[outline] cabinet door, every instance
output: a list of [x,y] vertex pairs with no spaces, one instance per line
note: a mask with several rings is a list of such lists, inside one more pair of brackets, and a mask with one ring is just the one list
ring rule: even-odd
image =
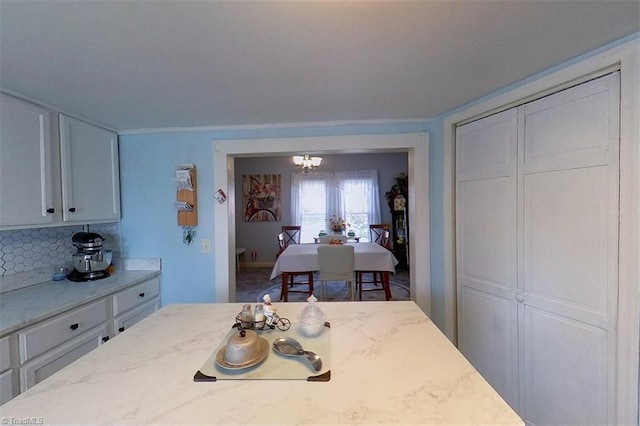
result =
[[461,351],[480,373],[513,408],[517,409],[518,400],[517,387],[517,338],[516,334],[517,310],[513,301],[517,290],[516,239],[516,143],[517,115],[515,110],[510,110],[458,127],[456,152],[457,156],[457,260],[459,347]]
[[123,332],[143,319],[149,316],[159,309],[159,298],[156,298],[151,301],[132,310],[125,314],[116,317],[114,321],[114,334],[118,334]]
[[89,331],[73,340],[56,348],[31,362],[21,367],[20,372],[20,387],[22,393],[45,379],[88,353],[102,344],[106,336],[108,336],[107,325],[103,324],[101,326]]
[[616,345],[618,259],[619,89],[618,74],[615,73],[522,106],[519,129],[519,185],[522,225],[520,230],[519,257],[522,261],[519,280],[520,373],[521,416],[529,424],[614,424]]
[[0,405],[1,405],[13,398],[14,394],[13,382],[12,375],[12,370],[8,370],[0,374]]
[[50,134],[49,112],[40,107],[0,93],[0,227],[7,226],[45,225],[53,223],[57,218],[59,206],[55,205],[53,192],[59,180],[54,181],[54,174],[53,159],[58,150],[52,150]]
[[160,292],[160,279],[157,277],[120,292],[113,296],[113,304],[114,316],[117,316],[158,296]]
[[34,326],[19,331],[18,336],[20,351],[20,362],[24,363],[33,359],[61,344],[74,338],[80,334],[106,321],[109,316],[107,300],[103,298],[97,301],[87,305],[46,320]]
[[59,118],[60,127],[63,217],[64,222],[106,222],[119,220],[120,214],[118,147],[117,134],[61,114]]

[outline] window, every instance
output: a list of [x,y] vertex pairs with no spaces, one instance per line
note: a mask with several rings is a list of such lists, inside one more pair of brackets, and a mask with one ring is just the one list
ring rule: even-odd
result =
[[380,209],[377,170],[363,170],[328,173],[321,173],[311,176],[294,173],[292,177],[292,217],[295,223],[302,226],[301,242],[313,242],[320,231],[329,229],[329,219],[334,215],[342,218],[349,224],[348,229],[353,231],[364,240],[369,240],[369,223],[380,223]]

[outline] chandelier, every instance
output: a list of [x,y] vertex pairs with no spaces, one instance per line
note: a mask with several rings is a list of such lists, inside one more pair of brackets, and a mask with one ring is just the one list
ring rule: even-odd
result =
[[293,160],[298,169],[300,169],[303,174],[307,175],[311,171],[318,167],[321,163],[322,159],[321,157],[310,157],[307,153],[303,156],[293,156]]

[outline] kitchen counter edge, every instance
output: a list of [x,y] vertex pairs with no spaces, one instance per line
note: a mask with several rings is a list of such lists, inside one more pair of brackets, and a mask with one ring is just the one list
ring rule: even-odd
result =
[[128,270],[126,271],[118,271],[111,276],[105,279],[87,282],[57,281],[50,281],[0,294],[0,336],[6,335],[56,315],[110,295],[132,286],[161,275],[161,270]]

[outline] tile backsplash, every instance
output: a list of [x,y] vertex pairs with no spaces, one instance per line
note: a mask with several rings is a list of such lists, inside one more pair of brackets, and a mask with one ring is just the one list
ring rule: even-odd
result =
[[[0,231],[0,277],[49,267],[54,268],[58,266],[68,266],[71,262],[71,258],[76,249],[71,242],[71,238],[74,233],[83,231],[83,226],[69,226],[65,227],[58,227]],[[120,258],[121,249],[119,223],[109,223],[88,226],[90,232],[96,232],[105,238],[104,249],[113,250],[114,264],[116,259]]]

